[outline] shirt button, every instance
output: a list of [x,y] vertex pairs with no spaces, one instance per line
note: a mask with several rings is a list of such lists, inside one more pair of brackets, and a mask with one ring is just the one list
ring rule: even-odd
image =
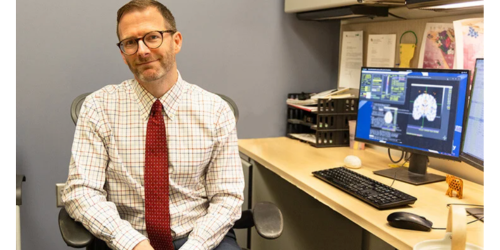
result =
[[169,166],[169,174],[172,174],[173,172],[173,167],[171,166]]

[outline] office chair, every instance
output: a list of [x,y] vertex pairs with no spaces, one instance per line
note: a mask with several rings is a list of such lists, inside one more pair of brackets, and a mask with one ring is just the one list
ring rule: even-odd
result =
[[23,175],[17,175],[16,173],[16,250],[21,250],[21,224],[20,207],[22,204],[22,182],[26,182],[26,177]]
[[[279,237],[283,230],[283,217],[281,212],[277,206],[270,202],[259,202],[251,209],[242,211],[241,218],[235,222],[233,229],[249,229],[255,226],[257,233],[262,237],[266,239],[275,239]],[[93,243],[96,238],[79,222],[70,217],[60,199],[59,189],[65,184],[59,182],[56,186],[57,206],[61,207],[58,219],[60,231],[63,239],[68,246],[76,248],[81,248],[86,247],[87,250],[97,250]],[[85,93],[75,98],[71,106],[71,116],[74,123],[76,125],[81,106],[86,98],[90,93]],[[221,94],[217,94],[228,103],[235,116],[237,123],[239,116],[239,111],[234,101],[230,98]]]

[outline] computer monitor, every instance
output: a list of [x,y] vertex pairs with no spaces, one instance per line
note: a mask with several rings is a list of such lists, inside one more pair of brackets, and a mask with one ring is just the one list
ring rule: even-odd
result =
[[[484,59],[481,58],[476,60],[474,75],[471,88],[471,92],[467,108],[465,114],[465,118],[463,140],[460,156],[460,160],[474,167],[484,171]],[[466,211],[478,219],[484,221],[484,208],[466,208]]]
[[411,152],[410,165],[408,169],[402,167],[377,171],[373,173],[417,185],[445,180],[444,176],[427,173],[427,168],[429,161],[428,156],[458,161],[460,153],[462,138],[462,130],[469,78],[469,70],[417,69],[395,68],[382,68],[362,67],[361,73],[356,133],[355,140],[385,147]]
[[476,61],[471,93],[466,112],[464,127],[463,144],[461,149],[460,160],[467,163],[472,166],[481,170],[484,171],[484,59],[476,59]]

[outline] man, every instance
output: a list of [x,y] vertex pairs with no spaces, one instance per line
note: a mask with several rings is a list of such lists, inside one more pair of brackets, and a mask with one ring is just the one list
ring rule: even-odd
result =
[[125,81],[118,85],[109,85],[87,97],[81,109],[75,133],[68,177],[62,196],[66,209],[72,218],[80,222],[94,235],[105,242],[111,249],[183,249],[238,249],[231,227],[240,216],[244,184],[241,163],[238,152],[235,119],[229,107],[221,98],[183,80],[177,69],[175,56],[182,48],[182,35],[176,28],[174,17],[164,5],[153,0],[133,0],[118,10],[117,23],[118,44],[123,59],[134,75],[134,79]]

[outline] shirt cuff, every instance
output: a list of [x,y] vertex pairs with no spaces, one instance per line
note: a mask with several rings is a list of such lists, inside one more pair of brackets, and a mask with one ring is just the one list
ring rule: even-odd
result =
[[209,250],[209,248],[205,246],[204,246],[203,242],[200,241],[196,239],[190,238],[188,238],[188,239],[186,242],[179,250]]
[[118,229],[116,234],[114,238],[111,242],[112,246],[113,249],[120,250],[133,250],[134,247],[139,243],[144,240],[147,240],[147,237],[146,237],[130,226],[126,225],[124,225]]

